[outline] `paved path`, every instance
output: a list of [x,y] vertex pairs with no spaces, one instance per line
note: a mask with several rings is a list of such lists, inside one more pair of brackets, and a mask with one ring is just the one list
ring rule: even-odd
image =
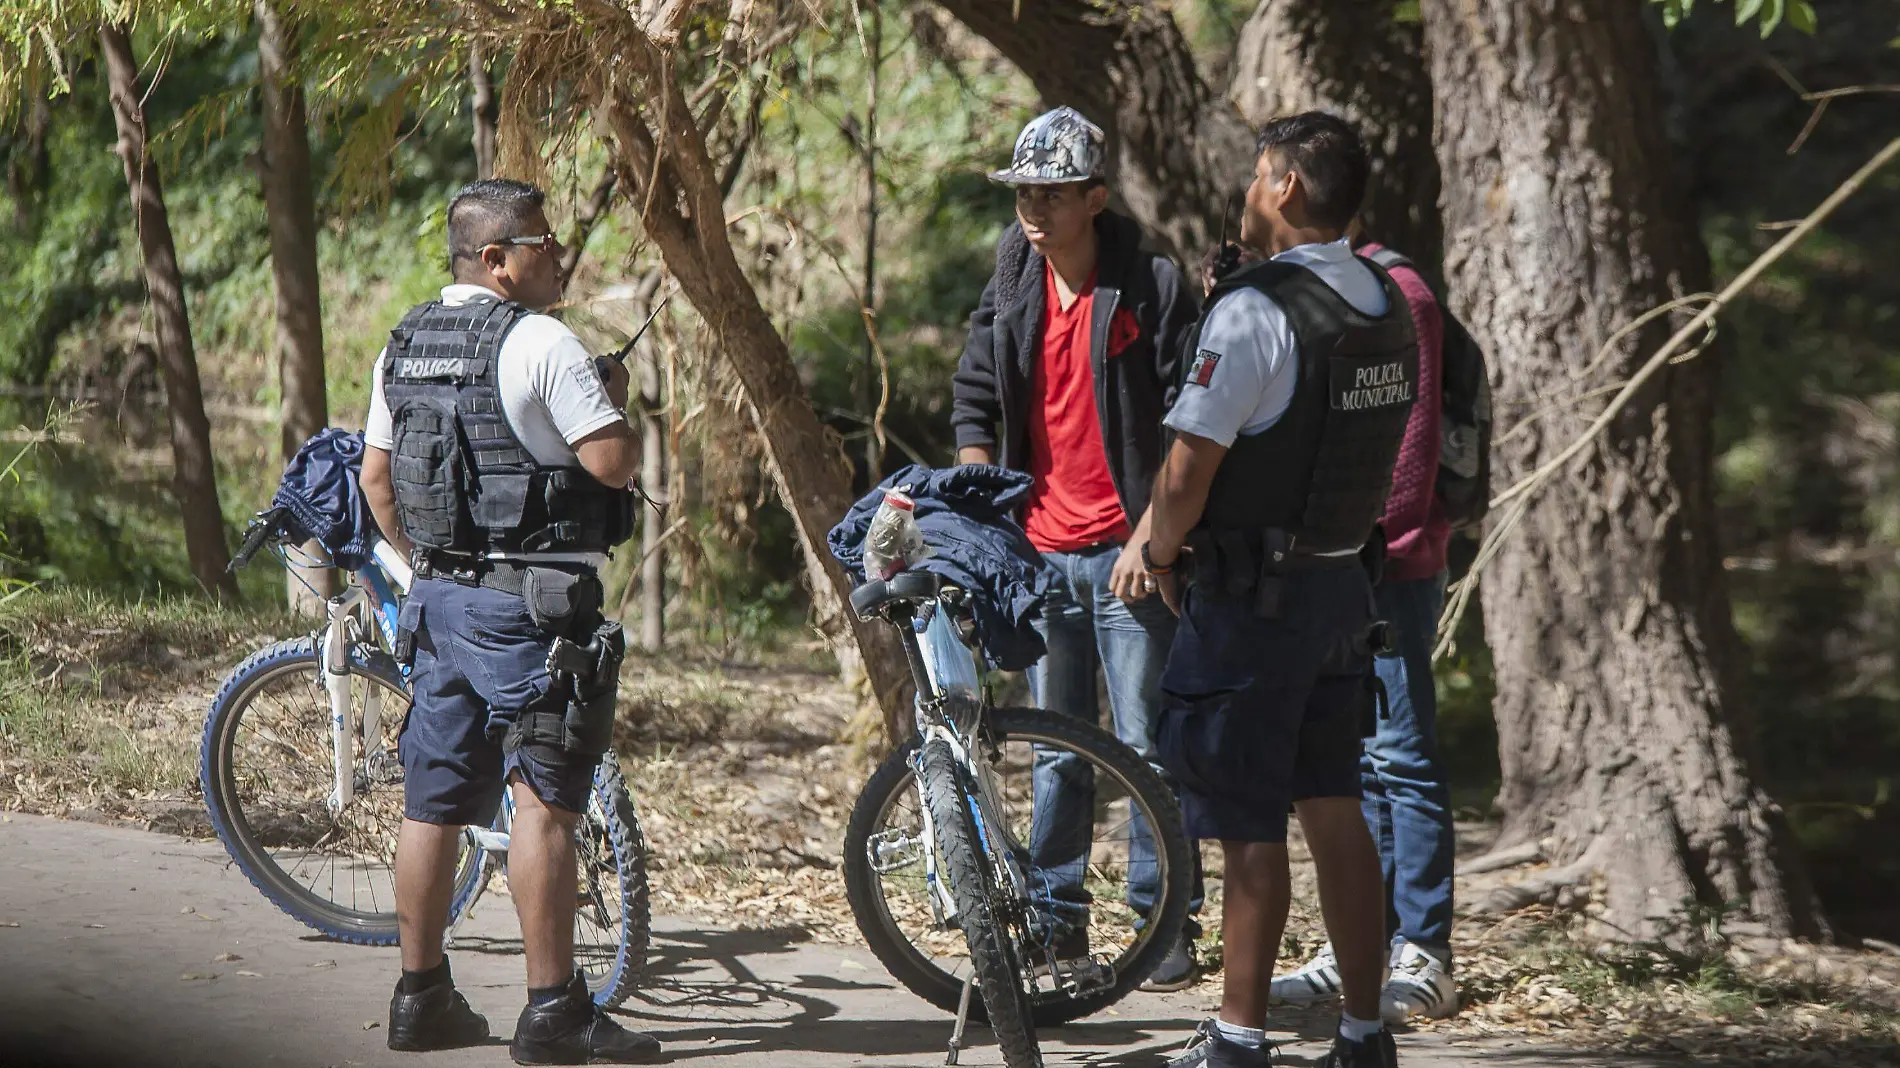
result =
[[[42,1066],[78,1064],[319,1068],[344,1065],[499,1066],[510,1064],[503,1046],[425,1055],[391,1053],[384,1045],[387,1001],[397,966],[396,952],[327,942],[275,909],[231,866],[220,846],[118,827],[14,815],[0,818],[0,1063]],[[626,1004],[627,1023],[661,1037],[672,1063],[741,1068],[850,1065],[927,1068],[942,1064],[949,1018],[894,984],[864,949],[805,944],[792,932],[712,930],[659,922],[649,987]],[[1133,995],[1108,1013],[1041,1036],[1049,1065],[1157,1066],[1209,1011],[1208,994]],[[471,936],[453,951],[458,983],[499,1034],[509,1033],[524,996],[514,920],[506,899],[489,897],[463,930]],[[1639,1063],[1512,1045],[1454,1045],[1431,1035],[1400,1039],[1407,1068],[1480,1064],[1502,1068],[1638,1068]],[[1297,1022],[1308,1034],[1278,1033],[1285,1065],[1317,1065],[1328,1020],[1318,1013]],[[979,1026],[962,1064],[991,1067],[1001,1060]]]

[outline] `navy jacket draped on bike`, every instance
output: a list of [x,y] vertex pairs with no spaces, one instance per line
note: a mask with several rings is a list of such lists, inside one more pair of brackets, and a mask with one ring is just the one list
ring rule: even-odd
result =
[[339,569],[358,570],[369,562],[371,538],[379,529],[358,483],[364,447],[362,434],[329,427],[308,439],[288,464],[270,505],[283,511],[282,526],[300,541],[315,540],[321,543]]
[[937,470],[913,464],[897,472],[857,502],[828,535],[829,550],[857,581],[863,581],[863,542],[886,489],[898,488],[916,500],[915,519],[934,555],[914,565],[972,593],[976,634],[989,668],[1020,671],[1040,660],[1047,647],[1035,628],[1050,581],[1039,554],[1013,518],[1033,484],[1030,475],[991,465],[967,465]]

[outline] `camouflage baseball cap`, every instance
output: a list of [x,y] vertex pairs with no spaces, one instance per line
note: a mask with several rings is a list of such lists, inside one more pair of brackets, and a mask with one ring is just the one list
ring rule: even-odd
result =
[[1026,125],[1015,143],[1011,166],[1006,170],[990,173],[990,180],[1009,185],[1047,185],[1071,183],[1104,177],[1105,135],[1101,129],[1072,108],[1063,106],[1039,116]]

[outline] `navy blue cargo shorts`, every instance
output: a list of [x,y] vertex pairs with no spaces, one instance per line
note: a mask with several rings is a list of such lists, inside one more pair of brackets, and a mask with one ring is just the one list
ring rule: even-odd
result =
[[1294,572],[1284,576],[1279,615],[1269,620],[1256,617],[1251,596],[1237,598],[1197,585],[1190,587],[1161,684],[1162,708],[1156,739],[1159,761],[1179,780],[1186,831],[1191,838],[1284,843],[1290,805],[1310,798],[1360,797],[1361,731],[1373,694],[1367,682],[1372,662],[1361,641],[1373,617],[1369,580],[1360,566]]
[[533,621],[521,596],[437,579],[418,580],[402,610],[401,629],[414,633],[415,658],[411,673],[413,703],[399,738],[399,753],[405,776],[405,815],[411,820],[442,825],[489,825],[495,817],[504,783],[517,776],[546,804],[575,813],[584,810],[598,760],[554,746],[525,744],[504,756],[501,739],[520,713],[527,711],[561,712],[567,697],[555,689],[545,663],[554,636]]

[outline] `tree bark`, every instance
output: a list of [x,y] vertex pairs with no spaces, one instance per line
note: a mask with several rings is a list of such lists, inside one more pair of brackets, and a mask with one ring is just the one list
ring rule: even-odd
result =
[[[1706,355],[1663,372],[1596,443],[1537,495],[1480,589],[1496,674],[1505,824],[1499,847],[1543,839],[1553,866],[1605,877],[1608,926],[1629,938],[1670,934],[1688,906],[1734,906],[1772,933],[1819,934],[1825,929],[1776,805],[1752,778],[1733,676],[1731,623],[1714,524],[1711,421],[1715,368]],[[1640,0],[1424,0],[1423,13],[1435,102],[1451,303],[1490,355],[1501,434],[1536,411],[1545,414],[1502,440],[1495,454],[1501,490],[1575,439],[1603,401],[1568,399],[1625,378],[1673,329],[1665,319],[1623,341],[1600,366],[1593,359],[1612,332],[1661,302],[1707,288],[1708,266],[1666,145],[1655,49]]]
[[599,222],[606,214],[611,204],[618,179],[610,165],[597,182],[588,200],[579,207],[569,239],[565,244],[559,267],[563,286],[570,281],[583,255],[586,242]]
[[499,108],[482,45],[477,43],[470,46],[469,76],[471,91],[472,141],[476,162],[477,179],[486,179],[494,176]]
[[624,57],[644,67],[646,100],[632,99],[618,86],[607,89],[600,103],[629,204],[644,206],[643,225],[660,250],[666,266],[714,334],[714,350],[729,360],[745,391],[776,488],[798,532],[819,625],[848,671],[859,657],[891,738],[903,737],[910,727],[909,673],[896,638],[881,624],[860,622],[847,608],[851,582],[826,547],[826,534],[854,502],[851,469],[836,435],[817,417],[786,345],[737,261],[729,241],[718,172],[708,154],[704,135],[667,61],[636,47]]
[[206,417],[180,273],[156,164],[148,154],[141,92],[127,26],[104,24],[98,31],[107,68],[109,97],[119,138],[116,148],[122,158],[140,240],[149,300],[153,311],[160,367],[166,394],[174,463],[174,492],[181,509],[188,554],[194,575],[207,593],[224,600],[236,600],[237,584],[228,570],[229,558],[215,477],[208,421]]
[[[640,593],[640,646],[650,652],[658,652],[665,643],[665,579],[664,518],[656,508],[644,508],[641,523],[641,568],[638,578]],[[646,491],[670,499],[666,491],[668,472],[666,449],[668,442],[663,419],[663,377],[648,345],[648,351],[641,354],[641,397],[642,461],[641,482]]]
[[[280,380],[282,454],[287,462],[307,440],[328,425],[316,223],[305,97],[294,67],[295,29],[287,26],[271,0],[253,0],[259,36],[260,80],[263,100],[264,138],[259,170],[267,208],[275,296],[277,360]],[[293,613],[309,616],[322,614],[325,599],[338,591],[338,576],[333,568],[304,568],[291,565],[286,576],[287,603]],[[306,546],[312,556],[322,555]]]
[[1031,79],[1047,106],[1072,105],[1103,128],[1109,140],[1112,188],[1158,249],[1185,263],[1195,263],[1218,236],[1222,214],[1245,188],[1254,159],[1252,134],[1235,106],[1201,79],[1185,37],[1166,9],[1139,0],[1101,4],[1075,0],[943,0],[945,9],[996,47]]
[[1432,144],[1432,91],[1424,57],[1421,25],[1397,21],[1392,0],[1262,0],[1240,35],[1230,96],[1248,121],[1257,126],[1274,117],[1309,110],[1329,110],[1355,123],[1372,156],[1373,174],[1362,218],[1368,236],[1403,252],[1432,271],[1441,255],[1442,233],[1438,212],[1439,172]]

